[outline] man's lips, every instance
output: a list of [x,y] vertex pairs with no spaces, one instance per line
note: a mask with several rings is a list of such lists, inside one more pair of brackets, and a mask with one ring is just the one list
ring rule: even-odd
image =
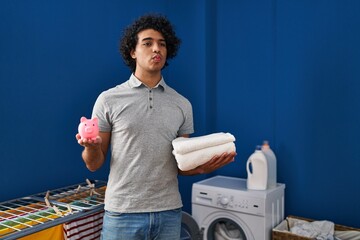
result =
[[160,60],[162,59],[160,55],[154,55],[152,58],[154,61],[158,62],[162,61]]

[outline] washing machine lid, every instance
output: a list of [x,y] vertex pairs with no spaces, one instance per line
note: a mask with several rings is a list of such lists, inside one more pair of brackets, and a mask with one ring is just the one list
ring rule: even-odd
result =
[[194,218],[189,214],[188,213],[183,211],[182,214],[182,234],[188,235],[191,238],[186,238],[186,236],[181,238],[182,239],[201,240],[202,240],[202,234],[198,225]]

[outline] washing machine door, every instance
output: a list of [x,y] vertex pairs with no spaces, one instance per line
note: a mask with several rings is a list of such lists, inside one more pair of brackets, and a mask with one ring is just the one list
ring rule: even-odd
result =
[[248,224],[247,225],[247,220],[251,221],[251,217],[247,215],[239,215],[238,213],[234,213],[230,211],[216,211],[209,214],[205,219],[204,218],[200,224],[203,229],[203,233],[204,239],[209,240],[259,240],[254,238],[254,236]]
[[250,240],[244,230],[238,223],[233,220],[229,218],[223,217],[225,218],[219,218],[211,222],[209,226],[206,231],[206,239],[209,240]]
[[182,216],[181,233],[181,240],[202,240],[203,238],[202,234],[198,225],[194,219],[191,215],[185,212],[182,212]]

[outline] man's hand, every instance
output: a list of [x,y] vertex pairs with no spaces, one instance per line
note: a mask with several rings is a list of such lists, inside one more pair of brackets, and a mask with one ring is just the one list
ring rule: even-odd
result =
[[236,152],[232,152],[230,153],[224,153],[219,156],[215,155],[211,160],[204,164],[199,166],[196,168],[192,170],[187,171],[183,171],[179,170],[179,174],[184,175],[185,175],[208,174],[234,161],[235,155],[236,157]]
[[236,157],[236,152],[232,152],[230,153],[223,153],[223,154],[219,156],[215,155],[211,160],[204,164],[197,167],[196,169],[199,173],[200,174],[207,174],[212,172],[234,161],[235,155]]
[[100,147],[100,146],[102,142],[102,138],[99,136],[97,136],[95,140],[89,139],[81,139],[81,137],[79,133],[77,135],[76,133],[76,138],[78,142],[78,144],[84,147],[95,148]]

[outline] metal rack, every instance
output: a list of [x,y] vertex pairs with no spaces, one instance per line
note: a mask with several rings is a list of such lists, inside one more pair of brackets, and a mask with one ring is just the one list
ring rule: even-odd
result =
[[106,186],[106,182],[96,180],[92,182],[88,180],[86,182],[57,189],[41,193],[35,194],[30,196],[31,198],[40,200],[44,200],[47,194],[50,193],[48,199],[51,203],[57,204],[55,205],[65,206],[69,205],[75,209],[82,210],[90,210],[98,207],[103,206]]
[[0,239],[10,240],[19,238],[69,221],[95,213],[103,209],[106,186],[106,182],[102,181],[91,181],[87,180],[86,182],[41,193],[0,203]]

